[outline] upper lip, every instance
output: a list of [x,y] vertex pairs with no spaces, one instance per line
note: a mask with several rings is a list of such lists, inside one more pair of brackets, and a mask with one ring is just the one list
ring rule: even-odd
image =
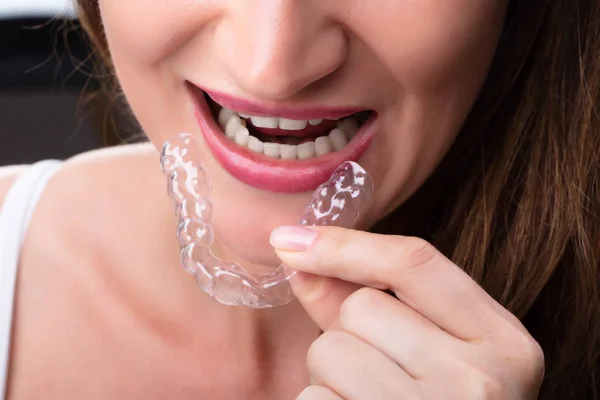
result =
[[333,120],[343,118],[362,111],[367,111],[368,109],[363,107],[349,106],[328,107],[326,106],[296,106],[277,103],[272,103],[239,98],[232,95],[191,85],[194,90],[205,93],[216,103],[223,107],[239,113],[246,114],[253,116],[274,117],[285,118],[295,120],[328,119]]

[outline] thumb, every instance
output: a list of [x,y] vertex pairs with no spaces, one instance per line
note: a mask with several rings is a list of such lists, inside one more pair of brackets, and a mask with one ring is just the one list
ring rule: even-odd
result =
[[312,320],[324,331],[339,328],[339,313],[341,305],[347,297],[363,286],[357,284],[345,281],[335,278],[326,277],[302,272],[298,272],[290,279],[290,283],[296,296]]

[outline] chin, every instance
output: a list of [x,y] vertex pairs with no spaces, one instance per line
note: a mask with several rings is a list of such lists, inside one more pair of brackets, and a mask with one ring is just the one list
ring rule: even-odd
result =
[[280,262],[269,242],[271,231],[278,226],[298,224],[311,198],[312,192],[290,194],[276,193],[257,189],[237,180],[215,162],[210,162],[206,167],[213,183],[213,197],[214,215],[213,226],[215,234],[216,253],[220,258],[240,263],[245,266],[251,264],[255,268],[264,267],[268,269],[279,266]]

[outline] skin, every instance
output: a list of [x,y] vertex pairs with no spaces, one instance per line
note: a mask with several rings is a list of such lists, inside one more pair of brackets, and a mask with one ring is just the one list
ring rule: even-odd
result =
[[[202,141],[185,84],[188,80],[197,86],[247,99],[279,106],[354,106],[377,111],[380,116],[380,130],[361,162],[374,178],[378,192],[368,221],[372,223],[394,208],[412,194],[431,173],[455,138],[485,78],[503,21],[505,2],[469,0],[419,1],[276,1],[215,1],[211,2],[157,1],[150,8],[141,0],[99,0],[100,10],[114,66],[125,95],[143,129],[157,148],[174,135],[183,132],[193,133]],[[221,240],[233,248],[230,257],[260,263],[265,261],[260,257],[269,251],[268,236],[275,226],[294,223],[309,200],[309,194],[279,195],[251,189],[227,175],[208,152],[204,165],[214,182],[215,222]]]
[[[178,245],[173,234],[174,218],[155,151],[173,134],[190,131],[200,139],[185,81],[240,97],[278,105],[360,106],[378,111],[380,128],[360,163],[373,175],[378,190],[366,222],[373,223],[410,196],[435,168],[454,139],[482,85],[491,62],[504,16],[505,2],[473,0],[370,1],[342,0],[184,2],[180,1],[102,0],[98,1],[115,69],[123,91],[151,144],[96,151],[70,159],[50,183],[33,218],[22,254],[16,304],[9,396],[16,399],[113,398],[151,398],[288,399],[299,395],[303,399],[535,399],[543,373],[543,354],[521,324],[477,286],[460,269],[419,239],[374,235],[346,229],[322,229],[309,245],[306,232],[290,231],[283,242],[274,227],[294,221],[308,195],[282,195],[250,189],[231,177],[208,155],[204,162],[215,184],[216,226],[233,257],[255,263],[266,250],[301,272],[292,282],[299,300],[275,309],[257,310],[219,305],[198,289],[192,279],[178,268]],[[19,170],[10,170],[0,178],[0,200]],[[372,288],[388,288],[396,291],[399,301]]]

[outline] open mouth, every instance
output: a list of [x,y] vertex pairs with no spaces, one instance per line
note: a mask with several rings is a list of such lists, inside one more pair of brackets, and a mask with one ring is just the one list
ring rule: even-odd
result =
[[226,136],[238,145],[257,153],[273,159],[292,160],[304,160],[325,155],[345,148],[369,119],[372,111],[361,111],[344,117],[332,119],[294,119],[275,117],[258,116],[240,113],[220,105],[204,93],[206,99],[210,107],[212,116]]
[[328,179],[335,169],[345,161],[357,161],[367,149],[374,134],[378,114],[369,110],[353,108],[303,108],[275,107],[253,103],[224,94],[201,89],[189,83],[188,87],[194,101],[196,117],[207,145],[222,167],[239,180],[254,187],[275,192],[303,192],[313,190]]

